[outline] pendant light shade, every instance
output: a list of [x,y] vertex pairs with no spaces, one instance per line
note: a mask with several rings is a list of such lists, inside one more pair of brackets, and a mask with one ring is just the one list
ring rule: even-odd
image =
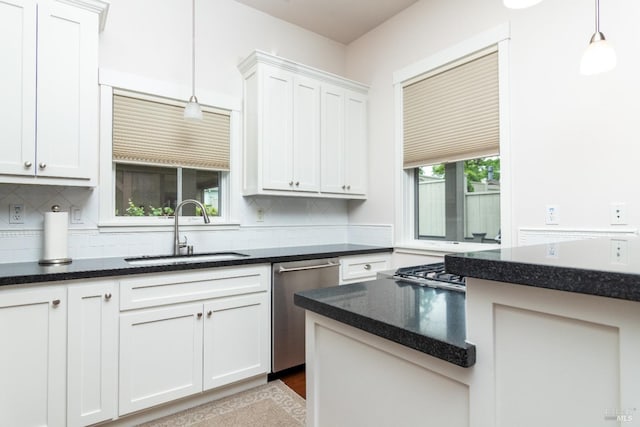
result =
[[185,107],[184,112],[184,118],[188,120],[202,120],[203,117],[201,108],[195,95],[195,0],[192,0],[192,94],[188,102]]
[[503,0],[504,6],[511,9],[522,9],[530,7],[535,5],[541,2],[543,0]]
[[591,38],[589,44],[582,57],[580,65],[580,72],[584,75],[592,75],[612,70],[616,65],[617,59],[615,51],[611,45],[606,40],[604,35],[599,28],[599,0],[596,0],[596,17],[595,32]]
[[184,112],[184,118],[190,120],[202,120],[203,116],[201,108],[195,95],[190,97],[188,104],[187,102]]

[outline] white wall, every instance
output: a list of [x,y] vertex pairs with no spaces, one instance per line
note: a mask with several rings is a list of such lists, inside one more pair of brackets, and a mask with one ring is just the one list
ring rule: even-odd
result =
[[546,0],[534,7],[523,10],[508,10],[497,0],[422,0],[348,46],[347,51],[347,73],[351,78],[370,83],[370,181],[371,195],[365,203],[350,203],[350,224],[393,223],[394,174],[393,72],[482,32],[507,22],[511,24],[511,117],[513,172],[513,235],[517,237],[517,227],[532,226],[544,227],[544,209],[547,204],[559,205],[560,224],[552,227],[583,228],[609,228],[609,206],[611,202],[626,202],[629,227],[640,226],[640,199],[635,171],[640,152],[638,109],[640,64],[640,31],[637,23],[640,18],[640,2],[633,0],[601,1],[601,29],[617,50],[619,66],[610,73],[589,77],[579,75],[580,58],[594,30],[594,2],[590,0]]
[[[346,49],[343,45],[230,0],[196,1],[196,93],[205,92],[223,95],[237,100],[239,105],[242,98],[242,77],[235,66],[254,49],[261,49],[318,68],[338,74],[344,74]],[[114,233],[98,228],[99,196],[100,187],[94,189],[0,184],[0,238],[0,262],[32,261],[41,258],[43,212],[48,211],[53,204],[59,204],[65,211],[72,205],[82,207],[84,224],[70,225],[69,256],[79,258],[169,253],[172,248],[172,232],[169,226],[160,231],[142,232],[136,230]],[[191,2],[184,0],[111,0],[106,27],[100,38],[99,68],[185,88],[184,99],[190,97],[191,75]],[[239,229],[217,231],[187,230],[189,241],[198,251],[356,242],[367,243],[370,234],[349,232],[347,202],[343,200],[254,197],[245,198],[238,194],[231,194],[239,210],[234,217],[242,223]],[[10,203],[23,203],[27,215],[24,224],[8,224],[8,211]],[[388,229],[374,230],[373,243],[390,244],[391,234]],[[256,222],[256,212],[258,206],[265,210],[264,222]]]

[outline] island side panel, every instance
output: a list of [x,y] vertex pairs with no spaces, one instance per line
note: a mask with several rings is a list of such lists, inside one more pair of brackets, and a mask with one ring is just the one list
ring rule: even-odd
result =
[[307,426],[364,426],[379,425],[408,426],[442,426],[455,427],[470,426],[469,399],[469,381],[473,368],[463,368],[311,312],[306,311]]
[[477,347],[476,377],[472,384],[472,389],[479,388],[488,392],[479,400],[472,402],[472,409],[483,407],[482,417],[486,423],[497,427],[555,425],[601,426],[621,425],[640,426],[640,369],[636,363],[640,358],[640,303],[477,279],[467,278],[467,305],[468,337]]

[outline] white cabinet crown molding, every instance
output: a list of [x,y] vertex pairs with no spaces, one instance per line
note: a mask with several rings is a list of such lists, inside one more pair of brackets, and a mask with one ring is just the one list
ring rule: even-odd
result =
[[249,71],[258,63],[262,63],[272,65],[282,69],[312,78],[322,82],[329,83],[354,91],[364,94],[368,94],[369,86],[359,82],[352,80],[312,67],[259,50],[255,50],[237,66],[239,70],[245,77]]
[[90,11],[99,14],[99,30],[101,33],[104,29],[106,24],[107,16],[110,5],[109,1],[99,0],[56,0],[61,3],[64,3]]

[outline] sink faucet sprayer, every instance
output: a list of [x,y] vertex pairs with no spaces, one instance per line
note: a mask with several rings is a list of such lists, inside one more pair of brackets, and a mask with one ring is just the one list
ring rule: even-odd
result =
[[183,205],[188,204],[193,204],[200,208],[205,224],[211,223],[205,208],[202,203],[196,200],[192,199],[186,199],[179,203],[176,208],[174,212],[174,255],[180,255],[180,249],[187,246],[188,251],[192,253],[192,246],[188,248],[187,244],[186,235],[184,241],[180,241],[179,236],[179,223],[178,219],[180,211]]

